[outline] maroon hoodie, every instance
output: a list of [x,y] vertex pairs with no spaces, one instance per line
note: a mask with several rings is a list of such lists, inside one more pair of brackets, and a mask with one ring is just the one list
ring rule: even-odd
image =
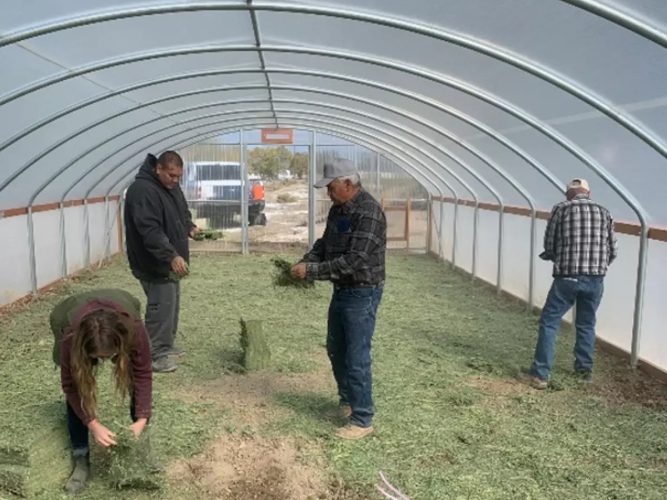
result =
[[93,311],[101,309],[110,310],[120,313],[134,320],[136,333],[135,342],[131,354],[131,392],[134,398],[136,418],[147,418],[151,417],[152,397],[152,375],[151,356],[149,339],[143,323],[140,319],[134,318],[119,305],[109,300],[96,299],[87,303],[78,310],[73,321],[65,330],[60,353],[61,377],[61,384],[68,403],[85,425],[97,417],[93,415],[89,415],[83,410],[81,398],[71,372],[71,355],[73,340],[77,328],[83,317]]

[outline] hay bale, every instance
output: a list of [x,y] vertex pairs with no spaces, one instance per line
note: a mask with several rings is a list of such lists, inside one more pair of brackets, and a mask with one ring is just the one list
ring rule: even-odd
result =
[[32,497],[44,492],[59,488],[64,483],[71,472],[71,462],[68,438],[65,421],[61,426],[55,427],[36,436],[32,435],[30,439],[23,443],[16,442],[0,444],[0,490],[24,497]]
[[108,452],[110,457],[109,474],[113,487],[120,489],[129,488],[149,490],[161,489],[162,483],[161,477],[157,474],[159,471],[154,458],[150,442],[148,426],[137,440],[130,430],[125,428],[116,433],[118,445],[109,448]]
[[243,351],[243,365],[247,371],[253,371],[268,368],[270,364],[271,354],[267,339],[262,328],[262,321],[258,320],[251,320],[247,321],[240,319],[241,331],[240,340]]

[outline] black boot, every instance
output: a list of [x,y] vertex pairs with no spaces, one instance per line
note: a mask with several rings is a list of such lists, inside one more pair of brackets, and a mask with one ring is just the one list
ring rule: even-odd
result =
[[90,468],[89,455],[74,457],[73,460],[74,466],[73,471],[65,486],[65,490],[70,494],[75,495],[83,491],[87,486],[88,481],[90,477]]

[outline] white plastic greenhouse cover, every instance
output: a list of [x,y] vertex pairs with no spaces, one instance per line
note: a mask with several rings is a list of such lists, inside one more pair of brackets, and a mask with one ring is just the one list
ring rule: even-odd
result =
[[[84,203],[87,210],[69,214],[67,238],[82,239],[81,225],[109,217],[97,201],[119,195],[146,152],[179,147],[218,132],[272,126],[318,130],[350,139],[384,153],[421,181],[431,195],[442,228],[454,200],[461,205],[460,239],[473,238],[472,272],[500,286],[501,267],[505,269],[505,289],[536,305],[543,296],[548,268],[534,258],[545,211],[562,198],[565,181],[575,177],[589,178],[595,198],[612,211],[622,235],[622,270],[607,281],[620,292],[607,313],[608,342],[667,370],[667,343],[661,339],[661,325],[667,322],[661,296],[667,261],[667,146],[667,2],[663,0],[488,0],[208,1],[14,0],[0,3],[0,221],[4,238],[20,241],[3,249],[4,262],[17,262],[0,276],[0,304],[14,301],[30,271],[25,255],[27,233],[42,240],[32,260],[41,261],[40,286],[59,276],[58,264],[49,263],[61,215],[53,214],[33,219],[34,212]],[[495,255],[493,232],[505,235],[506,254],[512,254],[518,236],[534,243],[513,256],[530,260],[528,275],[512,273],[512,259]],[[488,212],[511,213],[502,232]],[[89,263],[89,255],[70,255],[72,270]],[[95,242],[98,222],[85,236]],[[440,257],[449,257],[440,240]]]

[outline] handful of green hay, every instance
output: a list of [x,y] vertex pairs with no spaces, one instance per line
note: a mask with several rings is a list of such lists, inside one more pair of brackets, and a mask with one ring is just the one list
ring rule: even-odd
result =
[[315,285],[312,280],[308,279],[303,280],[295,278],[291,275],[291,269],[293,264],[283,258],[274,257],[271,260],[275,267],[274,271],[273,280],[274,286],[302,288],[300,289],[311,288]]
[[186,272],[184,275],[180,275],[176,273],[172,270],[170,270],[168,277],[169,280],[174,281],[179,281],[189,275],[190,271],[188,264],[186,262]]
[[192,238],[197,241],[207,240],[217,240],[223,238],[223,232],[218,230],[206,229],[202,229]]
[[112,484],[116,489],[131,488],[149,490],[160,489],[162,485],[158,473],[160,469],[152,453],[149,435],[149,429],[145,428],[139,438],[135,438],[131,430],[124,428],[117,434],[117,445],[109,448],[110,459],[109,472]]

